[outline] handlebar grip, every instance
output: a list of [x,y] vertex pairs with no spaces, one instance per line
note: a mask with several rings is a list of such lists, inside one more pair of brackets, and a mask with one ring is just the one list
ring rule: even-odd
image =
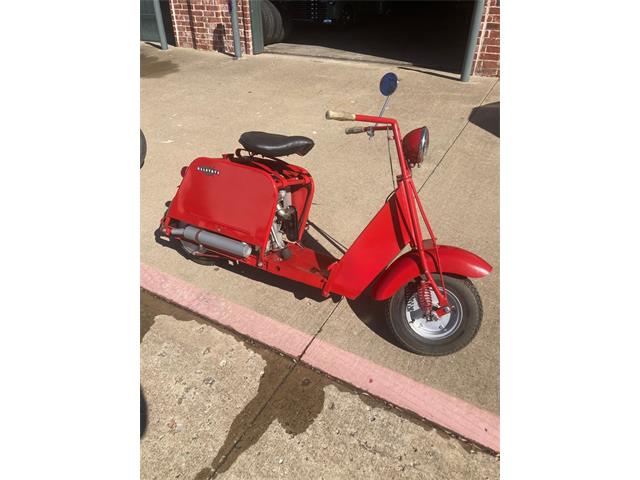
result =
[[367,131],[367,127],[363,127],[359,126],[361,127],[350,127],[345,129],[345,134],[354,134],[363,133]]
[[329,120],[350,121],[354,121],[356,118],[356,114],[344,112],[336,112],[328,110],[327,112],[326,110],[325,118]]

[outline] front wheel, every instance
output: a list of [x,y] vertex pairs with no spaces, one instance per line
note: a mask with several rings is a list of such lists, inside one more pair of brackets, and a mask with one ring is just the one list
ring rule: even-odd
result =
[[[483,313],[481,299],[474,285],[466,278],[444,275],[444,281],[447,298],[451,308],[451,312],[439,317],[435,315],[428,317],[419,306],[417,295],[417,282],[413,281],[408,283],[391,297],[387,303],[387,319],[394,335],[400,344],[408,350],[417,354],[434,356],[445,355],[458,351],[470,343],[477,333],[481,323]],[[436,274],[433,277],[440,290],[443,291],[440,276]],[[437,297],[432,290],[431,295],[434,310],[437,305]]]

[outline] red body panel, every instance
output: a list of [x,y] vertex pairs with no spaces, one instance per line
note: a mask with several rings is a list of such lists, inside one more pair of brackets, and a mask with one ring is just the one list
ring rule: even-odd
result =
[[331,271],[326,290],[354,300],[396,256],[409,241],[408,221],[403,213],[402,200],[405,194],[401,184],[398,189],[387,201]]
[[[273,181],[268,173],[255,168],[233,163],[226,159],[217,159],[201,157],[194,160],[187,169],[181,184],[168,210],[168,215],[172,220],[177,220],[257,246],[263,246],[267,241],[274,214],[277,197],[277,191]],[[199,166],[216,170],[217,174],[208,174],[198,170]]]
[[[376,282],[372,290],[372,297],[377,300],[384,300],[391,297],[399,288],[420,275],[419,259],[416,253],[411,251],[398,258],[384,273]],[[440,259],[440,265],[442,273],[450,273],[466,277],[479,278],[488,275],[492,270],[492,266],[478,256],[466,250],[456,247],[444,245],[438,245],[438,252]],[[425,241],[425,249],[429,270],[434,273],[438,271],[436,264],[436,257],[434,248],[429,241]]]
[[289,189],[291,192],[291,200],[293,205],[298,213],[299,232],[297,241],[301,240],[308,217],[314,193],[314,188],[313,179],[306,169],[296,165],[291,164],[279,159],[272,159],[257,157],[241,156],[233,160],[233,156],[229,154],[228,158],[235,163],[237,162],[248,167],[259,169],[269,174],[276,185],[276,189]]
[[245,242],[264,251],[266,246],[275,212],[278,190],[282,188],[290,188],[292,192],[292,203],[298,212],[300,228],[299,237],[303,234],[313,195],[313,181],[306,170],[280,161],[271,160],[233,159],[230,155],[223,158],[197,158],[187,167],[181,184],[168,210],[166,222],[180,221]]
[[322,289],[326,282],[329,275],[330,265],[334,263],[337,259],[320,253],[312,249],[304,247],[294,243],[289,243],[288,248],[291,254],[290,258],[284,261],[278,252],[271,252],[264,257],[263,269],[284,277]]

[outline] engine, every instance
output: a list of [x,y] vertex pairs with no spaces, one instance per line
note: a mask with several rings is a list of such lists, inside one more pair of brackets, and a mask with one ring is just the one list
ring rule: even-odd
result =
[[249,157],[240,157],[227,154],[221,158],[198,157],[182,171],[183,178],[163,220],[163,227],[167,235],[177,237],[191,244],[236,258],[245,258],[256,256],[259,263],[266,254],[276,253],[284,259],[290,258],[291,253],[287,247],[288,243],[300,241],[313,196],[313,180],[307,171],[300,167],[283,162]]
[[298,217],[297,212],[291,201],[291,191],[282,189],[278,193],[278,200],[276,206],[276,212],[273,219],[269,240],[266,251],[280,251],[284,259],[289,257],[289,253],[287,248],[285,239],[289,241],[295,241],[297,237],[298,231],[297,221]]

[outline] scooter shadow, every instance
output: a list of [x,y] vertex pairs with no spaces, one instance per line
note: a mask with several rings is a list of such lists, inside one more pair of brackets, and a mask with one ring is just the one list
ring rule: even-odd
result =
[[[245,277],[292,293],[296,299],[301,300],[306,298],[318,302],[330,301],[336,304],[343,298],[335,294],[327,298],[323,297],[318,289],[274,275],[270,273],[240,263],[233,265],[221,260],[213,265],[203,265],[203,268],[210,268],[214,270],[220,268]],[[385,303],[373,300],[370,293],[371,285],[355,300],[346,299],[349,306],[359,320],[378,336],[389,343],[399,348],[403,348],[396,340],[388,325],[385,314]],[[168,239],[162,236],[162,231],[159,227],[154,233],[156,242],[160,245],[174,250],[185,259],[191,261],[178,245],[178,241],[172,238]],[[307,231],[303,234],[302,244],[319,252],[328,255],[332,254]]]
[[374,333],[387,342],[399,348],[404,349],[396,340],[386,320],[385,306],[385,302],[377,301],[371,297],[371,286],[369,286],[361,295],[354,300],[347,299],[347,303],[358,319]]
[[[250,266],[245,265],[241,263],[234,264],[221,260],[212,265],[203,265],[202,268],[209,268],[213,270],[222,269],[237,274],[241,275],[252,280],[272,286],[292,293],[297,300],[309,299],[319,303],[328,300],[338,303],[340,299],[340,296],[333,295],[327,298],[323,297],[319,290],[310,286],[289,280]],[[160,245],[174,250],[184,258],[190,261],[192,260],[184,253],[175,239],[168,239],[162,236],[162,231],[159,227],[154,233],[156,243]],[[305,233],[303,241],[306,246],[328,253],[320,244]]]

